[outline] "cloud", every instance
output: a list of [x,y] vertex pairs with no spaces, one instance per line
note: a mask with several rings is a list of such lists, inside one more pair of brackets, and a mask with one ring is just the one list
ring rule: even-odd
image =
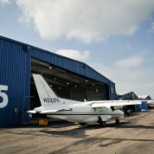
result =
[[[116,84],[116,91],[119,92],[126,92],[133,91],[138,95],[143,95],[148,94],[152,96],[154,99],[153,89],[154,91],[154,75],[153,68],[151,67],[146,68],[144,65],[147,63],[145,56],[145,55],[140,56],[136,55],[135,56],[125,59],[117,60],[119,61],[114,62],[112,66],[106,66],[101,64],[95,63],[91,64],[92,67],[112,81]],[[148,61],[149,63],[149,58]]]
[[56,53],[70,58],[81,61],[86,61],[89,57],[90,55],[90,51],[81,51],[70,49],[66,50],[68,49],[59,49],[61,50],[57,50]]
[[[139,73],[140,72],[136,73],[133,72],[139,71],[139,67],[140,69],[144,62],[144,60],[143,56],[133,56],[135,57],[131,57],[126,59],[122,59],[117,61],[113,63],[113,65],[109,67],[110,66],[106,66],[101,64],[96,63],[92,63],[93,67],[99,72],[100,72],[105,75],[110,77],[112,80],[112,78],[116,79],[123,78],[125,76],[125,78],[130,75],[132,75],[136,74],[138,77]],[[125,75],[123,75],[124,73]]]
[[12,2],[12,0],[0,0],[0,4],[7,4]]
[[154,21],[152,24],[152,29],[154,32]]
[[19,7],[21,11],[21,21],[28,23],[33,25],[35,29],[43,39],[47,39],[50,40],[59,38],[76,39],[80,40],[86,43],[94,42],[99,41],[106,39],[111,36],[116,35],[132,35],[139,30],[139,26],[141,22],[148,19],[154,10],[154,0],[148,0],[117,0],[118,1],[112,0],[109,1],[105,0],[64,0],[33,0],[33,2],[30,0],[16,0],[16,3]]
[[116,66],[119,70],[119,68],[124,69],[134,69],[139,67],[143,62],[143,57],[140,57],[136,56],[138,57],[133,57],[126,59],[120,60],[116,62]]
[[118,84],[117,88],[118,87],[120,87],[121,90],[119,91],[124,90],[133,91],[141,84],[142,78],[146,75],[142,68],[144,61],[144,57],[139,56],[135,56],[130,58],[120,60],[116,62],[115,61],[115,66],[113,72],[115,73],[111,75],[113,76],[113,77]]

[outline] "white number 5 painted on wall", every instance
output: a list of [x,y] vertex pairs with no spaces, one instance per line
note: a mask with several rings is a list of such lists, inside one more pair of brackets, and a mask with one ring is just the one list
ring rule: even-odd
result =
[[0,102],[0,108],[4,108],[8,103],[8,95],[4,92],[2,91],[7,91],[8,90],[8,86],[2,85],[0,85],[0,97],[2,98],[2,102]]

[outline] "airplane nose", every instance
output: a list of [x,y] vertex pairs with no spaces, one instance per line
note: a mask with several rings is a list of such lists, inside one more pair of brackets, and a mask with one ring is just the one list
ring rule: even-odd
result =
[[154,101],[153,100],[149,100],[147,103],[149,104],[150,103],[154,104]]

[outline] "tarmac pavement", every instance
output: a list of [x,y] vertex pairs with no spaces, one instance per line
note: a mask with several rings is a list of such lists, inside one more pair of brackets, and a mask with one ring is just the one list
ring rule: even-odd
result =
[[19,128],[0,128],[0,154],[36,154],[34,153],[41,154],[103,154],[154,154],[154,110],[149,110],[149,111],[134,113],[129,117],[122,119],[120,124],[117,124],[113,121],[108,122],[106,127],[102,128],[98,125],[91,125],[87,127],[82,128],[80,125],[76,125],[72,123],[63,121],[54,121],[49,123],[49,126],[39,126],[35,124],[27,126],[23,126]]

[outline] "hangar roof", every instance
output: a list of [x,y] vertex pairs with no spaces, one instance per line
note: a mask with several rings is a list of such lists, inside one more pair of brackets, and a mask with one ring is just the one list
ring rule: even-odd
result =
[[119,98],[124,99],[138,99],[138,96],[132,91],[128,92],[118,92],[117,95]]
[[152,98],[148,95],[139,95],[139,97],[138,95],[139,99],[150,99]]
[[143,99],[143,100],[147,99],[151,99],[152,98],[148,95],[139,95],[139,96],[132,91],[128,92],[118,92],[117,95],[118,97],[125,98],[131,98],[128,96],[132,96],[133,99]]

